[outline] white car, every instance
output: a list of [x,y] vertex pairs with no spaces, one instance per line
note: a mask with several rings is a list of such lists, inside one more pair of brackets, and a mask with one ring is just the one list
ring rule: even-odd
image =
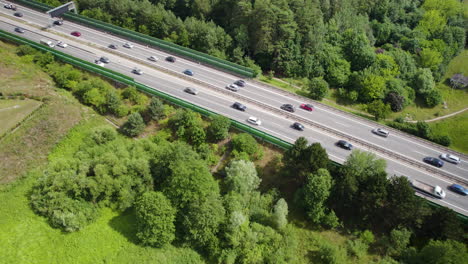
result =
[[126,43],[122,46],[130,49],[134,47],[133,44],[127,42],[128,43]]
[[142,75],[143,73],[143,71],[142,70],[138,68],[135,68],[131,71],[134,73],[138,75]]
[[61,41],[60,40],[57,44],[58,48],[59,47],[65,48],[69,45],[65,43]]
[[458,164],[461,162],[460,158],[454,155],[450,154],[442,154],[441,153],[440,158],[446,161],[451,163]]
[[389,135],[389,131],[385,130],[381,128],[376,128],[378,129],[373,129],[372,132],[377,135],[384,137],[388,137]]
[[106,66],[104,65],[106,64],[101,61],[97,59],[96,61],[95,59],[95,63],[100,66],[102,67]]
[[258,118],[254,117],[252,117],[252,116],[248,118],[247,121],[248,122],[255,125],[260,126],[261,124],[261,122]]
[[236,85],[234,84],[230,84],[226,86],[226,89],[237,92],[239,89],[240,88]]
[[155,56],[150,56],[148,59],[148,60],[156,62],[158,61],[158,58]]

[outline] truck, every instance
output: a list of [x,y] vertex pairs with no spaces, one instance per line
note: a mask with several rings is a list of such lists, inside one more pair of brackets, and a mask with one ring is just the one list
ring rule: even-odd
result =
[[53,47],[56,45],[52,42],[53,41],[42,39],[41,38],[40,43],[48,46],[52,48]]
[[437,185],[431,185],[420,181],[414,180],[412,180],[411,183],[412,187],[418,190],[438,198],[441,199],[445,198],[446,194],[444,190],[439,186]]

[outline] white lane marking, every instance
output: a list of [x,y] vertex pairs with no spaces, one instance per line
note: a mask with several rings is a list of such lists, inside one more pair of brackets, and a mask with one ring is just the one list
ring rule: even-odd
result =
[[426,156],[428,156],[428,154],[417,151],[413,150],[413,152]]
[[343,162],[347,159],[345,159],[341,158],[334,155],[328,154],[328,156],[332,157]]
[[449,205],[462,211],[467,212],[468,212],[468,210],[466,210],[462,208],[452,204],[443,200],[438,200],[442,203],[444,203]]
[[334,121],[336,123],[346,127],[349,127],[349,125],[345,124],[340,122]]

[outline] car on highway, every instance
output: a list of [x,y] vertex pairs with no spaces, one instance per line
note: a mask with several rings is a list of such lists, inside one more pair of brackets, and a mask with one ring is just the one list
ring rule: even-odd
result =
[[110,59],[104,56],[103,56],[98,60],[100,61],[107,64],[108,63],[110,63]]
[[155,56],[151,56],[147,58],[149,59],[148,60],[156,62],[158,61],[158,58]]
[[95,62],[96,64],[102,67],[106,66],[105,65],[101,60],[96,59]]
[[112,49],[118,49],[118,45],[116,44],[110,44],[108,47]]
[[134,68],[132,71],[132,73],[139,75],[142,75],[143,73],[143,71],[142,70],[138,68]]
[[443,161],[433,157],[426,157],[422,160],[425,162],[432,165],[437,167],[439,168],[443,167],[444,163]]
[[248,122],[255,125],[259,126],[263,123],[256,117],[251,116],[251,117],[248,118],[247,121]]
[[53,23],[56,25],[63,25],[63,20],[55,20]]
[[239,86],[242,87],[243,87],[247,84],[246,83],[244,80],[238,80],[233,83]]
[[291,104],[283,104],[280,108],[286,111],[291,112],[295,112],[295,109],[293,105]]
[[176,58],[172,56],[168,56],[167,58],[166,56],[166,61],[174,63],[175,61],[176,63]]
[[313,111],[314,109],[314,107],[310,104],[301,104],[300,107],[301,108],[308,111]]
[[449,186],[449,189],[452,190],[452,191],[462,195],[467,196],[468,194],[468,189],[458,184],[451,184],[453,185]]
[[304,125],[303,125],[300,123],[296,122],[292,124],[292,128],[293,128],[300,131],[304,131],[304,127],[305,129]]
[[242,111],[246,111],[247,107],[244,105],[238,102],[236,102],[231,106],[235,109]]
[[3,6],[7,9],[10,9],[14,11],[18,10],[17,9],[17,7],[15,5],[9,4],[8,3]]
[[14,16],[19,17],[23,17],[23,13],[19,12],[15,12],[14,15]]
[[388,137],[389,135],[389,131],[386,130],[381,128],[375,128],[377,129],[373,129],[372,132],[377,135],[384,137]]
[[20,27],[16,27],[15,30],[16,32],[20,33],[24,33],[25,31],[26,30]]
[[127,42],[123,44],[123,47],[128,48],[130,49],[134,47],[134,45],[130,43]]
[[193,71],[189,69],[187,69],[182,72],[187,75],[192,76],[194,75]]
[[240,89],[239,88],[237,85],[233,84],[230,84],[226,86],[226,89],[236,92]]
[[353,146],[352,144],[344,140],[340,140],[335,144],[340,147],[348,150],[352,150]]
[[77,31],[73,31],[72,33],[71,31],[71,35],[78,37],[82,36],[81,35],[81,33]]
[[59,47],[65,48],[68,47],[68,44],[65,43],[61,41],[58,41],[56,45]]
[[186,87],[184,90],[184,92],[194,95],[197,95],[198,94],[198,90],[196,88],[190,87]]
[[440,158],[448,162],[455,164],[459,164],[461,161],[459,157],[451,154],[446,153],[448,154],[442,154],[441,153]]

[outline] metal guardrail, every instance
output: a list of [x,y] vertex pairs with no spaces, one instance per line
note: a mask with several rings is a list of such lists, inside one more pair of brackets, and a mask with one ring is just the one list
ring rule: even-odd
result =
[[[144,34],[126,29],[107,23],[94,19],[71,13],[68,13],[63,16],[70,20],[109,32],[113,33],[117,35],[129,38],[133,41],[138,41],[142,43],[148,44],[173,53],[214,66],[233,73],[248,77],[254,77],[256,73],[252,69],[200,52],[166,41],[148,36]],[[13,1],[41,11],[47,11],[53,8],[52,6],[30,0],[13,0]]]

